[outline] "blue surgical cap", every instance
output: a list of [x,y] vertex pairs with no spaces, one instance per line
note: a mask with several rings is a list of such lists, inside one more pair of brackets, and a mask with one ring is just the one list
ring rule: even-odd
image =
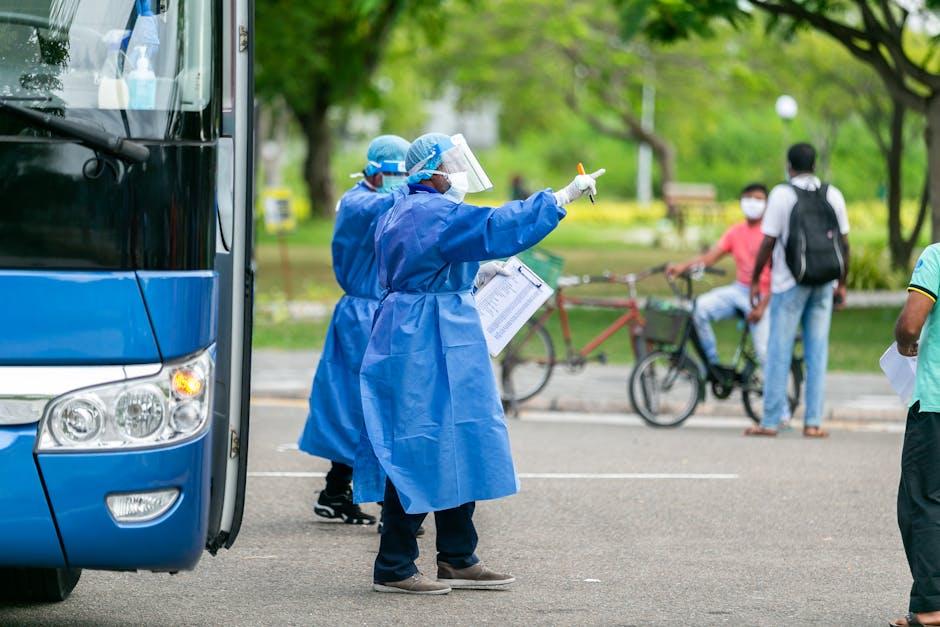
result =
[[415,139],[407,153],[405,160],[406,169],[410,172],[414,168],[420,164],[420,170],[409,176],[408,182],[414,184],[431,177],[432,171],[437,169],[441,163],[441,154],[453,145],[449,136],[441,133],[427,133]]
[[[389,162],[395,163],[404,161],[410,146],[409,142],[400,136],[392,135],[381,135],[372,140],[367,151],[367,162],[364,172],[368,177],[380,172],[384,172],[389,169],[383,165]],[[394,169],[395,173],[399,171],[399,167]]]

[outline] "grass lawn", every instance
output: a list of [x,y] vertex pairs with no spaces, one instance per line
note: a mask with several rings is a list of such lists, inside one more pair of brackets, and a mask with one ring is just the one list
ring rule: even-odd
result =
[[[544,247],[563,256],[566,274],[597,274],[606,269],[619,274],[636,271],[669,261],[681,260],[695,254],[692,250],[640,246],[631,242],[631,228],[614,225],[603,226],[574,222],[565,223],[545,240]],[[831,336],[830,370],[869,372],[878,370],[878,359],[886,346],[892,341],[894,322],[899,310],[892,308],[848,310],[834,314]],[[287,238],[294,298],[300,300],[335,301],[342,293],[335,282],[330,263],[330,243],[332,223],[324,221],[311,221],[304,224]],[[309,349],[322,347],[328,321],[305,322],[272,320],[258,314],[254,331],[254,346],[259,347]],[[277,239],[262,234],[257,247],[258,273],[258,302],[262,303],[284,299],[284,280],[280,264],[280,251]],[[574,346],[582,346],[599,333],[619,315],[617,311],[583,310],[570,312]],[[628,334],[623,330],[611,338],[600,348],[614,364],[631,362]],[[735,321],[717,324],[716,331],[723,357],[733,351],[740,333]],[[696,286],[697,293],[733,280],[733,265],[727,261],[722,267],[730,272],[728,277],[708,277]],[[639,289],[641,294],[668,294],[668,286],[660,276],[641,283]],[[579,294],[625,296],[625,287],[607,285],[580,289]],[[549,328],[556,342],[556,352],[564,351],[557,316],[549,320]]]
[[[899,310],[892,308],[847,309],[834,315],[831,334],[830,359],[830,370],[864,372],[878,371],[878,360],[885,348],[893,340],[893,325]],[[254,347],[293,349],[321,349],[329,321],[303,322],[289,321],[276,323],[258,319],[254,331]],[[580,309],[569,312],[575,347],[581,347],[617,317],[616,312]],[[604,352],[611,363],[630,363],[631,359],[628,331],[622,330],[607,341],[599,350]],[[728,321],[715,326],[722,357],[730,356],[741,336],[736,322]],[[557,317],[553,317],[549,322],[549,328],[553,336],[558,354],[563,354],[563,343]]]

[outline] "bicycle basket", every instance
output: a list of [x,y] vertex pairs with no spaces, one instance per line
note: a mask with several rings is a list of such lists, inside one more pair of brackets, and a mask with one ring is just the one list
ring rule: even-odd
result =
[[563,258],[539,247],[535,247],[518,254],[517,257],[546,283],[550,288],[556,289],[558,280],[561,275],[564,264]]
[[645,322],[642,335],[644,340],[659,344],[672,345],[678,345],[685,337],[688,325],[691,320],[691,311],[666,301],[649,299],[643,313]]

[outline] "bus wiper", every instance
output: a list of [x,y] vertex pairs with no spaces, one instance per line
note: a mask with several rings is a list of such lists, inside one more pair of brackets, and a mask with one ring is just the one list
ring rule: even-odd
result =
[[61,118],[12,103],[7,99],[0,96],[0,111],[4,110],[27,121],[31,124],[50,130],[60,135],[77,141],[95,150],[111,155],[127,162],[143,163],[148,160],[150,153],[146,146],[119,136],[94,128],[85,124]]

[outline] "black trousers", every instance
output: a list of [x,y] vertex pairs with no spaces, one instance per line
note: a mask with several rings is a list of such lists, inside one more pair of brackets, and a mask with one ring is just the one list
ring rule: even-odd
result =
[[334,495],[340,494],[349,490],[351,485],[353,474],[353,468],[343,463],[333,461],[330,470],[327,474],[326,479],[326,490],[327,494]]
[[926,612],[940,610],[940,413],[920,412],[918,403],[909,410],[901,459],[901,476],[898,497],[898,522],[913,581],[910,597],[909,612]]
[[[407,514],[402,507],[397,491],[389,479],[386,484],[383,513],[383,526],[379,551],[374,568],[374,581],[380,583],[405,580],[419,571],[414,563],[420,553],[415,534],[428,514]],[[472,519],[476,503],[470,502],[455,508],[434,512],[437,532],[437,560],[447,563],[457,568],[466,568],[479,561],[475,554],[478,538]]]

